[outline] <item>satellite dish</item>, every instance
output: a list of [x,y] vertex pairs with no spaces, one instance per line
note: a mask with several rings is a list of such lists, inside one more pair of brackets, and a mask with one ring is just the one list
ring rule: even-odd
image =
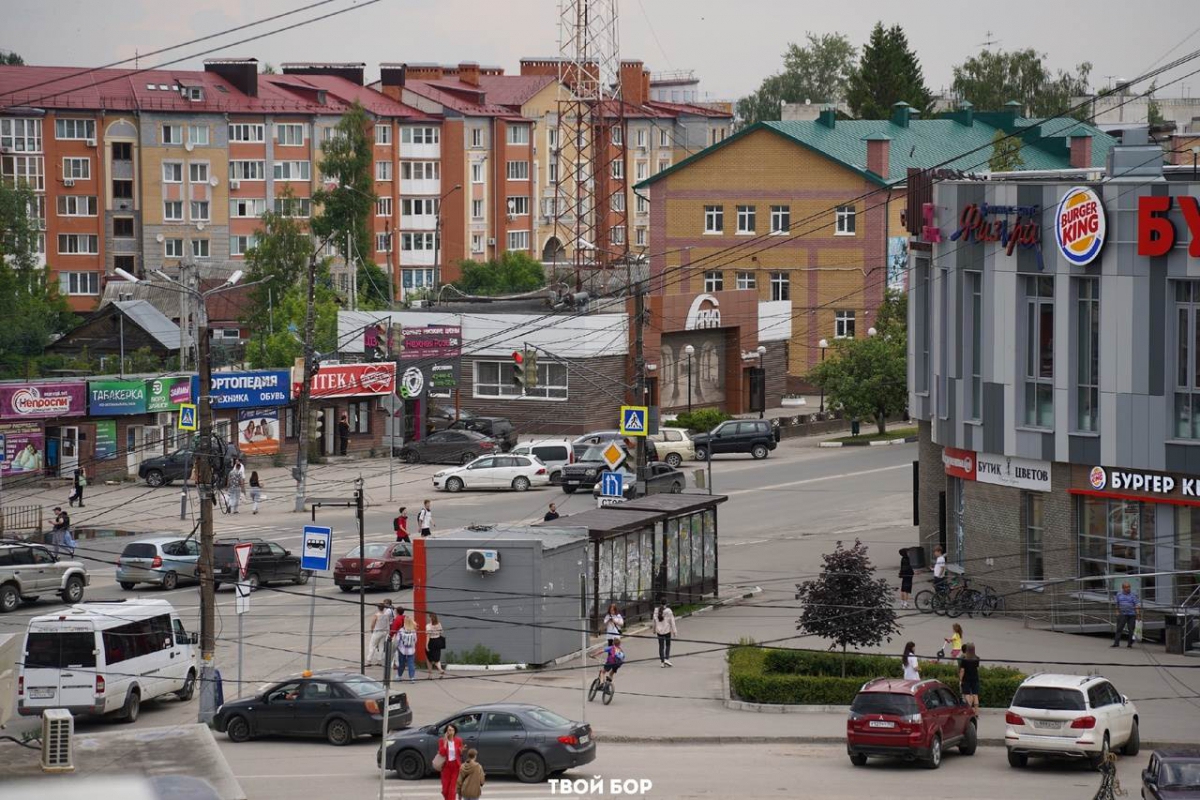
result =
[[217,176],[214,175],[210,177],[209,182],[211,186],[215,187],[219,184],[219,180]]
[[196,229],[199,231],[203,231],[205,228],[205,223],[203,222],[197,222],[196,225]]
[[185,150],[188,152],[192,152],[195,146],[193,142],[189,141],[185,144]]
[[162,243],[166,240],[164,234],[160,233],[156,235],[156,240],[158,243]]

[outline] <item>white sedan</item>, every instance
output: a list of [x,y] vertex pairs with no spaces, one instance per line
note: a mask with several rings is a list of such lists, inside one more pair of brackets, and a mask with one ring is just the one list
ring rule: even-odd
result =
[[546,486],[550,484],[549,471],[544,463],[535,456],[509,455],[489,455],[480,457],[465,465],[440,471],[432,477],[434,488],[456,493],[466,489],[510,489],[523,492],[533,486]]

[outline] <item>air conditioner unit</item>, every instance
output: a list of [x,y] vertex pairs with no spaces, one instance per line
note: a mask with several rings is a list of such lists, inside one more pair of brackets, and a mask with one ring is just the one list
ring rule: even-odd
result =
[[72,755],[73,717],[67,709],[47,709],[43,714],[41,768],[43,772],[54,773],[73,772]]
[[495,246],[497,242],[495,237],[489,237],[487,240],[487,245],[490,246]]
[[500,570],[500,556],[498,552],[494,550],[468,550],[466,556],[466,567],[468,571],[482,573],[491,573]]
[[94,138],[90,138],[86,140],[86,145],[89,147],[96,147],[98,141]]
[[229,188],[232,190],[236,190],[240,188],[240,181],[236,179],[231,179],[229,182]]
[[64,178],[63,183],[64,187],[70,188],[74,187],[75,183],[74,179],[68,178]]
[[175,421],[173,412],[159,412],[156,416],[156,424],[160,427],[174,427]]

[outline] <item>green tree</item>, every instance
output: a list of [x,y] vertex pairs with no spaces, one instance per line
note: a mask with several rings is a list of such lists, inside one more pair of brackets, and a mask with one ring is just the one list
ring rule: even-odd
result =
[[886,579],[873,577],[875,570],[869,559],[866,545],[856,539],[853,547],[847,549],[838,541],[834,552],[823,555],[823,565],[818,578],[797,584],[796,598],[805,604],[796,628],[808,635],[819,637],[831,641],[830,649],[840,648],[842,656],[842,677],[845,677],[847,648],[877,647],[900,633],[892,603],[892,590]]
[[1048,117],[1062,115],[1071,108],[1070,98],[1088,94],[1091,62],[1083,62],[1072,72],[1061,70],[1054,74],[1044,63],[1046,55],[1030,49],[1012,51],[986,50],[953,67],[953,90],[980,110],[1000,110],[1007,102],[1014,101],[1020,103],[1024,114],[1036,117]]
[[1157,127],[1162,126],[1167,122],[1161,111],[1161,109],[1154,97],[1157,88],[1156,81],[1152,81],[1148,91],[1147,122],[1152,127]]
[[[374,252],[371,229],[376,199],[374,191],[374,145],[373,122],[357,100],[339,122],[333,135],[322,146],[321,172],[325,183],[337,184],[330,188],[321,188],[314,194],[313,201],[321,206],[321,213],[311,219],[312,231],[322,239],[330,237],[340,249],[348,265],[357,265],[367,261]],[[359,281],[359,294],[363,293],[365,281]]]
[[[289,290],[307,280],[306,273],[315,245],[310,234],[296,218],[269,211],[261,216],[255,244],[245,255],[247,281],[264,281],[252,288],[245,323],[260,324],[271,321],[273,307]],[[290,189],[283,198],[290,198]]]
[[24,65],[25,63],[23,58],[18,53],[11,51],[0,51],[0,65]]
[[1004,131],[997,129],[993,137],[993,150],[989,162],[989,169],[993,172],[1005,172],[1017,170],[1024,164],[1022,153],[1022,142],[1019,137],[1007,135]]
[[460,262],[462,277],[454,283],[455,287],[466,294],[485,295],[517,294],[535,290],[546,285],[545,271],[541,263],[524,252],[516,251],[505,251],[499,258],[484,262],[465,260]]
[[388,308],[390,303],[389,284],[389,279],[386,273],[376,264],[372,261],[363,259],[357,266],[358,307],[362,310],[383,310]]
[[[302,337],[304,328],[306,305],[306,288],[302,282],[288,288],[283,295],[275,299],[274,324],[269,328],[261,323],[255,327],[246,345],[246,357],[253,368],[289,368],[303,353]],[[337,335],[337,312],[339,308],[336,295],[330,287],[328,265],[323,263],[318,266],[318,277],[316,295],[314,349],[321,353],[331,353],[336,349]]]
[[877,335],[890,339],[902,341],[907,341],[907,323],[908,293],[902,290],[889,288],[885,290],[884,298],[876,316],[876,323]]
[[873,30],[869,41],[863,48],[861,57],[849,80],[846,98],[852,111],[859,119],[887,119],[891,117],[893,104],[905,101],[923,115],[930,112],[933,102],[933,95],[925,84],[919,59],[910,47],[905,33],[900,25],[885,29],[880,21]]
[[907,404],[906,341],[903,336],[885,335],[877,331],[877,335],[859,339],[836,340],[834,356],[822,362],[814,369],[811,378],[827,395],[830,407],[842,409],[843,413],[853,419],[875,418],[880,435],[886,433],[886,416],[902,412]]
[[848,81],[854,66],[856,50],[845,35],[838,33],[816,35],[810,32],[806,34],[807,45],[790,43],[783,56],[784,68],[782,72],[770,76],[763,80],[758,90],[736,102],[736,112],[741,124],[746,126],[762,121],[780,119],[782,103],[838,103],[844,98]]

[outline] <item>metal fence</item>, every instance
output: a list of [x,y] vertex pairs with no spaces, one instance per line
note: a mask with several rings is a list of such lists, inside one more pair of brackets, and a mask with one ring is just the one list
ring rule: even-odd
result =
[[41,506],[14,506],[0,507],[0,536],[25,531],[41,533],[43,529],[43,511]]

